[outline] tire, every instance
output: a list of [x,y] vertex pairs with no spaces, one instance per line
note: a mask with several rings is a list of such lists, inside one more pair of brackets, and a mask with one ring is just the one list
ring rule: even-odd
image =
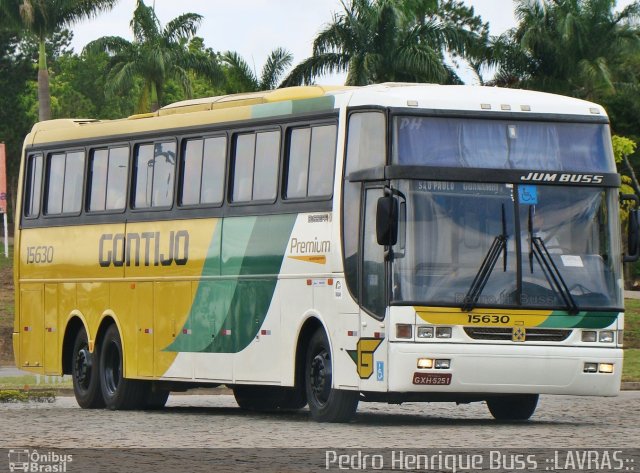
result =
[[169,397],[170,391],[157,388],[155,385],[149,382],[146,394],[144,398],[144,408],[148,410],[159,410],[164,408]]
[[260,386],[238,385],[233,388],[234,396],[240,408],[252,411],[274,411],[279,409],[286,410],[302,409],[306,404],[306,400],[297,388],[286,388],[266,386]]
[[103,408],[105,404],[100,387],[99,371],[98,348],[96,347],[93,353],[89,352],[88,338],[85,330],[83,327],[78,333],[74,342],[72,357],[72,374],[73,386],[75,397],[80,407],[87,409]]
[[123,352],[121,339],[116,326],[112,324],[107,330],[101,344],[100,357],[100,384],[103,397],[107,408],[113,410],[127,410],[144,408],[146,395],[149,391],[145,381],[133,380],[124,378],[123,363]]
[[496,420],[505,421],[526,421],[533,415],[536,409],[539,397],[537,394],[526,394],[522,395],[514,395],[490,398],[486,400],[489,411]]
[[312,418],[319,422],[330,422],[334,423],[350,421],[355,414],[359,400],[359,392],[332,389],[332,361],[329,343],[324,330],[319,330],[312,337],[309,344],[305,364],[305,387],[307,400]]

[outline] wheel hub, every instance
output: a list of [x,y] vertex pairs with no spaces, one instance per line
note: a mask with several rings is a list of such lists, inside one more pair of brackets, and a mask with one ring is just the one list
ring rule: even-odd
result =
[[75,361],[75,376],[77,380],[82,386],[86,386],[88,383],[90,378],[91,360],[91,355],[86,346],[78,351]]
[[311,362],[310,379],[313,393],[318,402],[322,404],[326,403],[329,397],[331,386],[331,364],[327,351],[322,351],[315,356]]

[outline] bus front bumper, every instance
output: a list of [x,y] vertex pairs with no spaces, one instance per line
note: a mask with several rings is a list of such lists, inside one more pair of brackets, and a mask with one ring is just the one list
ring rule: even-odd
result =
[[[478,344],[474,345],[439,343],[435,344],[391,343],[389,351],[389,392],[417,392],[511,394],[520,393],[607,396],[614,396],[619,393],[622,371],[623,349],[609,348],[584,348],[565,346],[538,346]],[[450,369],[417,369],[417,363],[420,358],[428,360],[450,360]],[[585,363],[598,366],[613,364],[613,373],[585,372]]]

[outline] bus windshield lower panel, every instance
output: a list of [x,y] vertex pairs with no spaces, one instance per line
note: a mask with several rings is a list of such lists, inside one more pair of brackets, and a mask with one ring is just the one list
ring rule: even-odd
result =
[[417,303],[428,305],[460,307],[467,310],[477,307],[514,307],[576,311],[618,308],[622,307],[620,249],[616,235],[619,235],[615,189],[432,181],[403,180],[393,182],[393,187],[403,194],[399,240],[393,248],[392,275],[392,304]]

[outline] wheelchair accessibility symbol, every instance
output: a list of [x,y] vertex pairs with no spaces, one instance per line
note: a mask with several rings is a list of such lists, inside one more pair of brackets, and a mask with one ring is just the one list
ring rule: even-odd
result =
[[529,185],[520,185],[519,188],[519,199],[521,204],[530,205],[534,205],[538,204],[537,186]]

